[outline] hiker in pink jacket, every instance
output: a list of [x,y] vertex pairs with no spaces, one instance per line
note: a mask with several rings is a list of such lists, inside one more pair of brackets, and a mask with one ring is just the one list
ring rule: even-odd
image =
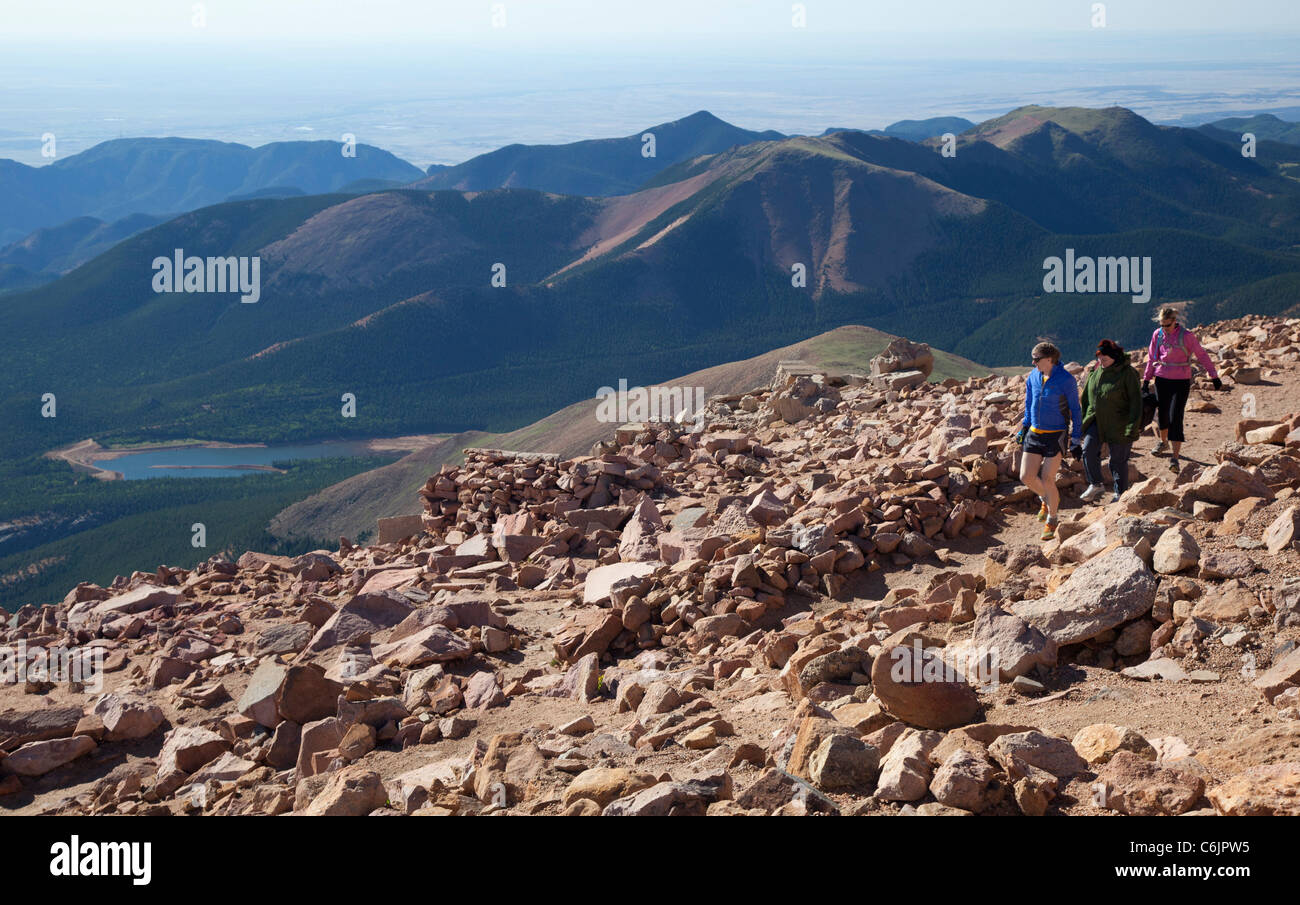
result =
[[1143,379],[1142,391],[1147,392],[1154,376],[1158,403],[1158,421],[1161,440],[1154,451],[1158,456],[1172,443],[1170,470],[1176,473],[1180,470],[1179,457],[1184,437],[1184,410],[1190,393],[1192,372],[1191,361],[1193,356],[1211,377],[1216,391],[1223,387],[1213,362],[1203,348],[1195,335],[1177,323],[1177,311],[1170,306],[1161,309],[1156,319],[1159,324],[1151,339]]

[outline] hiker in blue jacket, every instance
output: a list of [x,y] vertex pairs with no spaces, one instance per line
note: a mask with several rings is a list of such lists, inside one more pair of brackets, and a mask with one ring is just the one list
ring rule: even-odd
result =
[[1026,377],[1025,412],[1021,430],[1016,436],[1017,442],[1023,444],[1020,476],[1025,485],[1039,496],[1041,504],[1037,519],[1046,523],[1041,539],[1045,541],[1054,539],[1058,521],[1059,491],[1056,485],[1056,476],[1062,463],[1065,431],[1070,428],[1070,452],[1076,459],[1081,458],[1082,415],[1076,381],[1060,362],[1060,350],[1051,343],[1041,342],[1032,349],[1033,368]]

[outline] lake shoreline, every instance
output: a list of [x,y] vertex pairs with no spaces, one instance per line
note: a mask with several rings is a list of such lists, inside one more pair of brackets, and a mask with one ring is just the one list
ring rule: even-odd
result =
[[[134,446],[126,448],[104,447],[91,437],[82,441],[44,453],[46,457],[65,461],[76,470],[88,474],[95,479],[109,481],[126,479],[122,472],[102,467],[95,463],[137,454],[185,449],[265,449],[268,443],[235,443],[220,441],[202,441]],[[449,434],[421,434],[396,437],[371,438],[348,441],[364,444],[369,452],[415,451],[442,442]],[[227,468],[253,468],[264,471],[270,466],[244,465],[236,464],[225,466],[174,466],[188,468],[222,467]],[[312,440],[303,442],[333,442]]]
[[237,470],[256,470],[284,474],[285,470],[270,465],[250,464],[216,465],[185,465],[181,464],[169,465],[160,465],[156,464],[149,466],[150,468],[171,470],[198,470],[211,469],[224,470],[228,469]]

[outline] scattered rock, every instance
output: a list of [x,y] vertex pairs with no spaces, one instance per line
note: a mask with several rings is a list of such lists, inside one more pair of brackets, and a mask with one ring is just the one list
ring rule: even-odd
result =
[[1098,783],[1102,786],[1100,799],[1102,806],[1132,816],[1154,816],[1183,814],[1191,810],[1201,798],[1204,791],[1204,780],[1193,771],[1158,765],[1128,749],[1115,752],[1098,774]]
[[918,644],[913,646],[898,645],[879,654],[872,665],[871,678],[875,693],[887,711],[899,719],[916,726],[928,729],[946,729],[976,721],[981,709],[979,697],[963,676],[932,652],[921,649]]
[[1131,548],[1122,547],[1092,559],[1077,568],[1059,589],[1043,598],[1013,602],[1010,608],[1013,613],[1036,627],[1058,645],[1071,644],[1087,640],[1149,612],[1155,600],[1156,582],[1150,570]]

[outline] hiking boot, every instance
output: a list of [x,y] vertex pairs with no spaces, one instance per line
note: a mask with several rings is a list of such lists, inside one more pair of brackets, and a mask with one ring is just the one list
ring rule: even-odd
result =
[[1049,513],[1046,502],[1042,502],[1036,518],[1040,521],[1046,521]]
[[1178,459],[1171,458],[1168,464],[1168,467],[1170,471],[1176,474],[1180,472],[1180,464]]
[[1049,541],[1054,539],[1058,522],[1051,520],[1045,522],[1044,530],[1039,538],[1043,541]]
[[1120,501],[1121,494],[1119,492],[1115,492],[1112,497],[1111,502],[1116,503]]
[[1101,496],[1104,492],[1104,488],[1098,484],[1092,484],[1081,493],[1080,500],[1085,502],[1089,502]]
[[1158,455],[1163,454],[1169,447],[1167,441],[1162,440],[1161,439],[1153,450],[1153,454]]

